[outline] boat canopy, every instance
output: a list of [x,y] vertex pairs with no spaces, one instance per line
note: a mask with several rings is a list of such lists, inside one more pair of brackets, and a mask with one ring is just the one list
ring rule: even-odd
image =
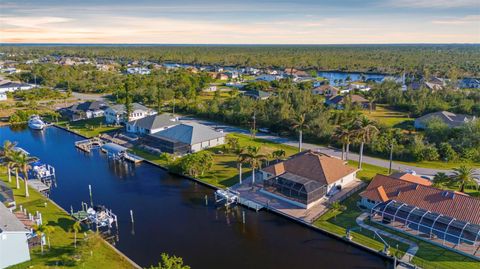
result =
[[107,143],[102,146],[102,149],[110,153],[114,154],[123,153],[127,152],[128,149],[125,147],[118,145],[114,143]]

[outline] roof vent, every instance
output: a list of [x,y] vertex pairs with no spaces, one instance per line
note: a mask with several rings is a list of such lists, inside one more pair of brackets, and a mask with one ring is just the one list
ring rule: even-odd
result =
[[399,189],[396,194],[397,197],[399,197],[401,193],[401,191]]

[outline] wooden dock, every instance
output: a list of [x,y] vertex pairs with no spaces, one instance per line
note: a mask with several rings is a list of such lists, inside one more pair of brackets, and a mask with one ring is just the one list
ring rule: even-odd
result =
[[50,187],[42,182],[42,181],[34,179],[30,180],[28,180],[28,185],[32,188],[38,191],[39,192],[43,193],[50,190]]
[[102,146],[105,144],[104,141],[99,138],[91,138],[93,139],[89,139],[78,141],[75,142],[75,147],[85,152],[90,153],[93,148],[97,148]]

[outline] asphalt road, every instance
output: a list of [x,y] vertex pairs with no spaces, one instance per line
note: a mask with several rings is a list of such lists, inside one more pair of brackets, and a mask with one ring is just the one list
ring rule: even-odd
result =
[[[181,120],[195,122],[210,126],[217,129],[221,129],[226,133],[235,133],[250,134],[249,130],[210,121],[197,119],[189,117],[182,117]],[[446,170],[426,168],[406,165],[393,162],[392,169],[399,171],[412,170],[421,175],[432,176],[439,172],[443,172],[449,174],[453,172],[450,170]],[[274,135],[258,132],[256,137],[283,144],[298,147],[298,141],[287,138],[275,136]],[[303,149],[310,149],[319,151],[332,156],[341,157],[341,150],[333,148],[316,145],[315,144],[303,143]],[[389,167],[389,162],[390,161],[371,157],[363,155],[363,162],[374,165],[387,168]],[[359,155],[350,151],[349,156],[349,160],[359,160]],[[477,181],[480,183],[480,177]],[[480,172],[478,168],[476,172]]]

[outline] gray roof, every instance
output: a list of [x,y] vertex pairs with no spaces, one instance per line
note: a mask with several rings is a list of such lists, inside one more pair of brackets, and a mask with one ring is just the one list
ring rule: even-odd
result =
[[438,111],[440,112],[436,112],[430,113],[416,119],[416,121],[422,122],[422,123],[426,122],[431,119],[435,118],[439,118],[441,120],[446,124],[451,127],[456,127],[475,119],[475,117],[462,114],[456,114],[451,112],[445,111]]
[[137,126],[141,128],[150,130],[155,129],[166,127],[178,124],[180,123],[173,117],[169,114],[162,114],[160,115],[152,115],[139,119],[128,122],[129,125]]
[[[109,107],[117,113],[125,113],[125,105],[123,104],[117,104]],[[146,111],[150,110],[150,109],[138,103],[132,103],[132,109],[135,110],[142,110]]]
[[207,126],[201,124],[195,123],[183,123],[167,129],[153,134],[153,136],[160,138],[165,138],[169,140],[177,141],[191,145],[225,136],[224,132],[218,132],[214,130]]
[[0,233],[4,232],[2,231],[9,232],[27,232],[26,228],[25,227],[18,219],[3,203],[0,203]]

